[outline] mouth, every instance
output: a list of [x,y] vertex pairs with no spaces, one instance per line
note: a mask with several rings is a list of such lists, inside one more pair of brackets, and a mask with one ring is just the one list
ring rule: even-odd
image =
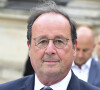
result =
[[59,63],[59,61],[58,61],[46,60],[48,61],[43,61],[43,63],[47,64],[51,64],[51,65]]

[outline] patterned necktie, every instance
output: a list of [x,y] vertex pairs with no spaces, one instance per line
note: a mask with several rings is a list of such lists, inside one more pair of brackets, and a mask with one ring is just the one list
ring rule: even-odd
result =
[[44,87],[39,90],[54,90],[52,88],[48,87]]

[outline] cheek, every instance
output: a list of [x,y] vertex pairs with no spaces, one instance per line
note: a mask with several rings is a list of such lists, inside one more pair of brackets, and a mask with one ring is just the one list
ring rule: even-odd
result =
[[36,60],[37,61],[41,61],[42,58],[44,54],[44,50],[40,49],[35,49],[33,50],[32,50],[31,54],[32,58]]
[[92,52],[91,54],[92,50],[90,51],[86,53],[85,52],[85,57],[88,58],[90,58],[92,54]]
[[80,52],[79,50],[76,50],[76,56],[78,56]]
[[65,63],[72,62],[74,58],[74,50],[70,49],[67,49],[59,51],[59,53],[58,54],[63,63]]
[[31,61],[33,67],[35,67],[35,65],[40,65],[42,61],[41,60],[44,54],[44,50],[36,48],[32,47],[34,48],[30,48],[29,53],[29,54]]

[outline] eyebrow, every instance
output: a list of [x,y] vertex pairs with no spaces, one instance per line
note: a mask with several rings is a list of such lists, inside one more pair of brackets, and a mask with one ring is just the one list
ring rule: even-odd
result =
[[84,51],[88,51],[90,49],[88,48],[84,49],[82,50]]
[[[58,35],[53,38],[68,38],[63,36],[63,35]],[[49,38],[46,36],[41,36],[37,37],[34,37],[37,38],[41,38],[39,39],[45,38]],[[34,39],[34,38],[33,38],[33,39]]]

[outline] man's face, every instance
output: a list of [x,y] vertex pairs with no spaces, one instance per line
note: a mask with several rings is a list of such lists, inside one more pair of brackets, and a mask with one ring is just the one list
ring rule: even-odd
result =
[[93,40],[91,38],[79,37],[77,40],[77,46],[76,51],[75,62],[76,66],[77,64],[80,68],[82,64],[83,65],[91,56],[94,48]]
[[[33,67],[37,75],[37,76],[42,78],[42,76],[45,77],[45,76],[48,77],[53,77],[59,75],[62,77],[66,75],[70,69],[73,61],[74,53],[74,51],[75,47],[73,50],[72,45],[71,34],[70,25],[67,19],[61,15],[60,14],[48,13],[44,14],[43,14],[37,18],[32,27],[32,34],[31,45],[29,45],[29,54],[31,61]],[[68,38],[69,40],[66,46],[67,47],[65,47],[61,49],[56,48],[54,45],[52,40],[49,40],[49,43],[47,47],[45,48],[38,48],[35,44],[35,40],[34,42],[33,38],[42,37],[46,37],[50,39],[54,39],[56,37],[60,37],[58,36]]]
[[96,47],[98,57],[100,57],[100,34],[97,38]]

